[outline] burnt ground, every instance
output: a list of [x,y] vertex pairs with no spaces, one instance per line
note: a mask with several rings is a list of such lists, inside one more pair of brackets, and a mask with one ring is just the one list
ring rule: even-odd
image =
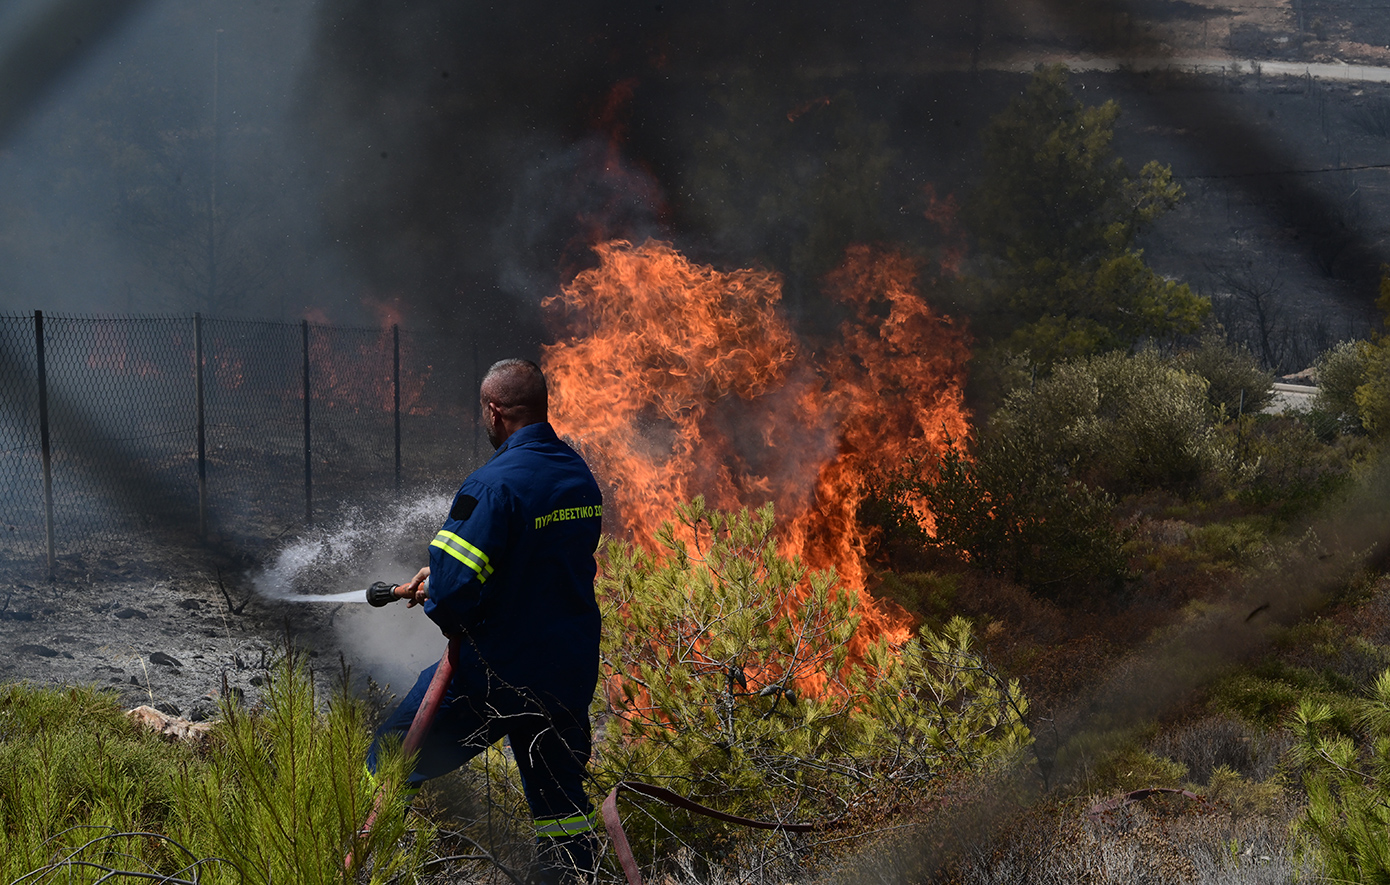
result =
[[[358,524],[350,515],[282,540],[260,560],[148,534],[109,539],[99,556],[60,556],[54,580],[7,562],[0,577],[0,682],[22,681],[40,685],[92,684],[112,690],[126,708],[149,703],[170,714],[197,720],[216,716],[218,699],[228,691],[255,703],[269,673],[292,647],[301,653],[323,691],[337,686],[346,663],[354,690],[367,691],[371,683],[399,695],[419,669],[437,658],[445,646],[439,633],[417,609],[277,599],[270,593],[325,593],[358,589],[379,578],[404,580],[410,562],[424,555],[424,543],[401,543],[405,532]],[[347,535],[356,549],[333,549],[324,539]],[[394,543],[419,552],[375,558]],[[412,528],[412,538],[434,516],[426,512]]]
[[323,660],[326,611],[295,611],[290,605],[255,598],[233,561],[198,549],[132,539],[94,562],[60,558],[54,582],[39,576],[17,578],[9,585],[0,615],[0,679],[46,685],[93,684],[112,689],[127,708],[148,703],[172,714],[200,720],[215,715],[217,699],[225,689],[255,696],[268,668],[283,654],[286,631]]

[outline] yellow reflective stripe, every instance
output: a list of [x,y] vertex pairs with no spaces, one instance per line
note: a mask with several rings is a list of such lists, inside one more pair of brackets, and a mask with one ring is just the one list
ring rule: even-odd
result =
[[578,815],[565,818],[543,819],[535,819],[536,835],[553,837],[558,836],[575,835],[593,831],[598,819],[598,812],[588,815]]
[[479,549],[461,537],[451,532],[441,530],[438,534],[437,540],[441,537],[459,545],[466,551],[474,556],[480,564],[484,566],[488,574],[492,574],[493,569],[490,565],[489,558]]
[[477,573],[481,581],[485,581],[494,571],[486,555],[465,540],[453,533],[445,531],[440,531],[430,545],[440,549],[457,559]]

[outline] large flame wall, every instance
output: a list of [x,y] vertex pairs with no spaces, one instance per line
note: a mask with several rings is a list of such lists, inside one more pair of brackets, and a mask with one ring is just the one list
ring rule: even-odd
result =
[[649,544],[654,529],[672,516],[674,503],[700,494],[722,510],[774,502],[783,534],[781,550],[819,569],[834,567],[845,585],[861,596],[862,632],[905,640],[906,619],[885,612],[863,593],[867,578],[864,531],[855,519],[865,477],[938,452],[947,436],[962,438],[969,430],[961,395],[968,348],[962,331],[929,307],[920,295],[915,262],[890,252],[855,246],[826,281],[826,292],[847,308],[839,342],[817,353],[803,347],[780,312],[781,278],[775,273],[751,270],[724,271],[691,262],[666,243],[613,241],[597,246],[598,266],[582,273],[546,303],[566,335],[543,352],[542,362],[551,384],[551,418],[562,432],[579,440],[611,493],[610,509],[635,542]]

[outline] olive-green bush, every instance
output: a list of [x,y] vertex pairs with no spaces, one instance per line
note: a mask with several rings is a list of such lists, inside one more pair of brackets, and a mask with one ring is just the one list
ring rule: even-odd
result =
[[[1017,684],[995,672],[974,649],[968,622],[955,618],[939,633],[925,629],[898,645],[869,635],[857,597],[839,584],[833,572],[813,572],[778,552],[771,507],[729,514],[712,511],[697,497],[658,532],[659,556],[619,541],[605,541],[598,590],[606,621],[602,655],[603,689],[597,702],[601,735],[591,768],[602,786],[630,778],[656,783],[726,811],[776,819],[826,820],[921,789],[948,770],[995,765],[1031,741],[1023,719],[1027,704]],[[688,840],[692,825],[681,826]]]
[[1015,390],[992,419],[984,447],[994,439],[1008,439],[1039,467],[1119,495],[1154,488],[1174,489],[1194,486],[1208,471],[1224,467],[1229,458],[1215,442],[1213,432],[1215,414],[1207,398],[1208,383],[1201,377],[1170,365],[1155,353],[1143,352],[1133,355],[1114,352],[1058,365],[1051,375],[1027,389]]
[[1042,596],[1065,601],[1095,590],[1111,591],[1121,586],[1127,571],[1121,534],[1114,528],[1114,504],[1110,496],[1051,468],[1026,441],[1004,433],[988,440],[972,459],[954,442],[944,451],[935,468],[915,480],[912,491],[921,496],[934,516],[934,527],[926,546],[990,572],[1006,576]]
[[1369,346],[1366,341],[1343,341],[1323,353],[1314,365],[1319,390],[1312,407],[1328,415],[1339,431],[1357,433],[1364,431],[1360,410],[1356,400],[1357,389],[1364,383],[1367,369]]
[[1242,415],[1257,413],[1273,400],[1273,374],[1262,368],[1258,360],[1244,345],[1230,343],[1222,335],[1212,332],[1203,336],[1195,346],[1176,354],[1172,364],[1177,368],[1207,380],[1207,399],[1225,422],[1233,420]]

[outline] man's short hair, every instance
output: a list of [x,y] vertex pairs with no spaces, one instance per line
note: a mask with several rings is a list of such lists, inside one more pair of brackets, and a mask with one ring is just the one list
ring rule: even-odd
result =
[[517,358],[499,360],[490,367],[483,380],[492,394],[491,399],[506,408],[522,408],[534,420],[546,420],[548,409],[548,392],[546,380],[540,367],[533,361]]

